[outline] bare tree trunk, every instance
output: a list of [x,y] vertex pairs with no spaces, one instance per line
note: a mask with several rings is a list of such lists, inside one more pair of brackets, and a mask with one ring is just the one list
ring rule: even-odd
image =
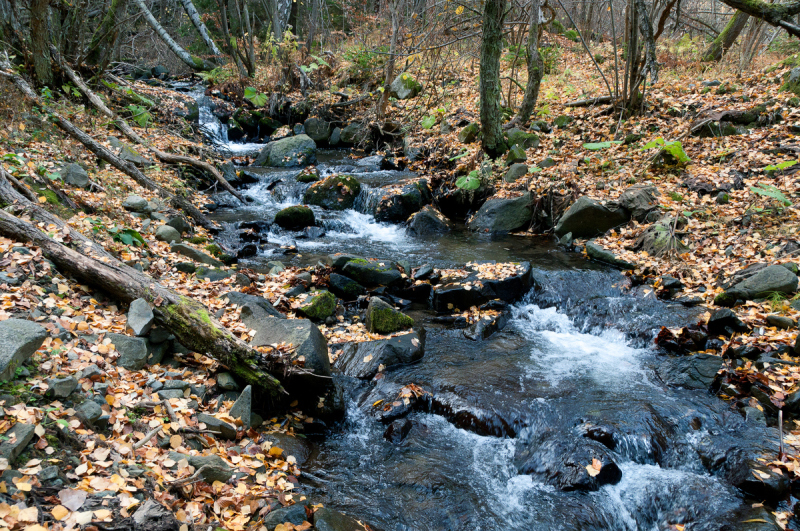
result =
[[528,77],[524,96],[518,113],[514,121],[521,124],[526,124],[529,120],[538,100],[540,86],[544,71],[544,63],[538,51],[539,33],[540,0],[532,0],[527,48],[527,55]]
[[653,30],[646,3],[642,0],[634,0],[636,12],[639,24],[639,30],[644,40],[645,56],[645,67],[642,72],[642,75],[650,74],[652,84],[658,82],[658,65],[656,53],[656,48]]
[[730,7],[744,12],[753,17],[761,19],[773,26],[780,27],[786,30],[789,34],[800,37],[800,25],[792,18],[800,14],[800,1],[794,0],[785,4],[773,3],[762,0],[720,0]]
[[85,57],[84,61],[89,64],[98,66],[101,72],[105,70],[110,60],[119,35],[119,26],[127,7],[127,0],[112,0],[111,5],[93,35],[91,41],[88,52]]
[[319,4],[320,0],[309,0],[312,4],[311,15],[308,27],[306,47],[310,54],[312,48],[314,39],[316,35],[317,23],[319,16]]
[[52,86],[53,82],[53,74],[49,46],[49,38],[50,34],[48,22],[49,14],[49,0],[34,0],[31,2],[30,17],[30,34],[31,48],[34,65],[34,69],[37,79],[41,85]]
[[729,21],[721,32],[712,42],[702,55],[703,61],[714,62],[720,61],[725,53],[731,48],[738,37],[744,29],[750,17],[751,16],[741,11],[737,11]]
[[195,27],[205,43],[214,56],[219,57],[223,55],[216,45],[210,35],[198,12],[192,2],[192,0],[181,0],[184,9]]
[[482,147],[486,154],[494,158],[505,152],[507,147],[503,137],[501,125],[502,115],[500,104],[501,99],[499,78],[500,64],[500,57],[502,50],[502,37],[506,3],[505,0],[486,0],[483,19],[483,33],[481,42],[480,57],[480,112],[482,139]]
[[385,115],[390,93],[390,87],[394,77],[395,64],[396,58],[397,39],[399,31],[399,20],[400,0],[395,0],[390,3],[392,30],[390,45],[389,56],[386,64],[385,75],[385,80],[382,94],[378,104],[378,117],[382,119]]
[[205,71],[213,69],[214,65],[207,62],[200,58],[193,56],[179,45],[160,24],[147,7],[144,0],[133,0],[142,12],[147,22],[176,56],[188,66],[196,71]]

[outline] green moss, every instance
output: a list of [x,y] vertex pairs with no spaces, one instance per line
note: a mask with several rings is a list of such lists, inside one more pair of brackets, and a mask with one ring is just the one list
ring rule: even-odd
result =
[[306,173],[299,175],[295,180],[300,183],[307,183],[319,181],[319,175],[312,173]]
[[303,200],[307,204],[320,206],[329,210],[344,210],[352,207],[361,190],[361,185],[352,175],[338,175],[329,177],[313,185],[305,192]]
[[221,248],[218,244],[214,243],[213,243],[206,246],[205,245],[205,250],[209,251],[213,256],[218,257],[219,257],[224,254]]
[[336,297],[328,291],[324,290],[313,293],[308,299],[305,300],[308,302],[300,307],[300,311],[306,316],[312,319],[322,320],[334,314],[336,306]]
[[208,238],[201,236],[193,236],[193,237],[189,239],[189,242],[194,244],[198,244],[198,245],[206,243],[208,240]]
[[387,308],[373,309],[370,315],[371,331],[383,334],[393,333],[402,330],[407,329],[413,326],[414,322],[412,318],[402,313],[392,309]]
[[364,265],[368,265],[371,263],[367,260],[362,258],[355,258],[351,260],[348,260],[348,263],[355,263]]
[[315,224],[315,217],[313,211],[307,206],[299,205],[285,208],[277,213],[274,220],[276,224],[285,229],[292,230],[300,230],[304,228]]
[[726,292],[724,292],[717,295],[714,300],[714,304],[718,306],[727,307],[732,307],[736,304],[737,297],[735,294],[731,294]]

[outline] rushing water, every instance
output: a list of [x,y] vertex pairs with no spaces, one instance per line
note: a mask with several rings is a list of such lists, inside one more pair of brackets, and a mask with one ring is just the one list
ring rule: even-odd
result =
[[[364,187],[354,210],[331,212],[313,208],[325,235],[308,238],[273,227],[264,235],[269,243],[247,265],[255,267],[273,258],[296,264],[315,263],[318,256],[336,252],[444,266],[460,266],[469,261],[531,261],[539,288],[513,307],[509,326],[484,341],[471,341],[459,330],[443,329],[424,316],[420,323],[428,329],[424,358],[416,364],[391,371],[372,383],[342,377],[349,398],[345,421],[317,443],[302,484],[308,497],[385,530],[667,530],[683,524],[686,530],[761,529],[761,512],[709,464],[709,455],[730,455],[753,448],[775,457],[776,430],[747,424],[734,408],[706,392],[667,388],[653,370],[663,359],[652,350],[652,338],[660,325],[677,326],[693,321],[698,311],[663,303],[650,296],[626,291],[624,276],[559,250],[546,239],[511,237],[496,238],[467,232],[463,227],[432,239],[417,239],[402,226],[378,223],[370,213],[381,186],[410,177],[406,172],[380,170],[375,160],[357,161],[344,151],[320,150],[318,168],[321,174],[354,173]],[[598,426],[604,434],[609,456],[621,469],[621,481],[592,492],[559,490],[544,473],[520,474],[519,455],[542,455],[556,461],[588,444],[587,433]],[[257,182],[244,191],[250,202],[240,206],[221,195],[215,218],[227,228],[221,236],[235,243],[238,222],[271,219],[280,208],[300,203],[305,186],[294,181],[299,169],[252,169]],[[385,426],[372,415],[375,401],[392,399],[398,388],[414,382],[430,393],[429,406],[410,413],[411,430],[400,444],[384,439]],[[229,152],[243,153],[259,146],[232,146],[214,115],[201,112],[201,119],[215,144]],[[300,254],[283,256],[281,247],[295,245]]]

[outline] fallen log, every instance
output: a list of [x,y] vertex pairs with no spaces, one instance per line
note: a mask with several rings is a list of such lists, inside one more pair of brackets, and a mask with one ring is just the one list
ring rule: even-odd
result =
[[599,104],[607,104],[612,102],[612,97],[607,95],[603,96],[569,102],[564,104],[564,107],[574,108],[581,107],[591,106]]
[[230,369],[232,373],[245,382],[275,397],[285,392],[280,383],[270,372],[282,373],[285,369],[281,356],[274,350],[265,353],[255,350],[239,339],[219,323],[200,302],[180,294],[158,283],[150,277],[124,264],[106,253],[95,255],[89,250],[82,252],[75,251],[49,237],[35,226],[15,216],[4,210],[0,210],[0,235],[17,241],[30,243],[40,248],[44,256],[55,264],[60,271],[68,273],[83,281],[88,285],[104,291],[121,302],[129,303],[136,299],[143,298],[151,305],[156,321],[176,337],[179,342],[190,350],[211,356]]

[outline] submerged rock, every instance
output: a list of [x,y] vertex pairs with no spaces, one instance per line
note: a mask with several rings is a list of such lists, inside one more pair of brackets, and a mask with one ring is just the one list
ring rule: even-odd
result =
[[[552,438],[539,443],[535,442],[530,445],[519,445],[514,459],[519,473],[531,475],[563,491],[581,490],[586,491],[595,491],[605,485],[618,483],[622,477],[622,472],[612,458],[609,450],[603,445],[593,440],[582,438],[574,440]],[[600,464],[599,470],[593,466]]]
[[697,354],[690,356],[672,358],[665,361],[655,370],[663,382],[669,385],[693,389],[699,389],[706,390],[710,388],[723,364],[723,357],[707,354]]
[[352,208],[361,190],[361,185],[352,175],[335,175],[313,184],[306,191],[303,198],[304,203],[319,206],[328,210],[344,210]]

